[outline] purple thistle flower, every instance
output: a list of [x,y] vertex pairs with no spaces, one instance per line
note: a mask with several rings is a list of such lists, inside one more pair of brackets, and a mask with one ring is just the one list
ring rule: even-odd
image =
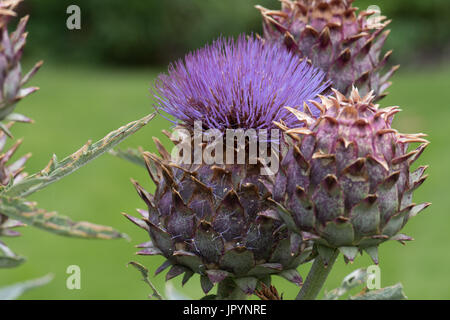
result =
[[[184,61],[180,60],[169,66],[168,75],[160,74],[155,84],[155,97],[158,102],[156,108],[165,112],[177,119],[186,127],[193,128],[195,121],[202,121],[204,129],[218,129],[222,131],[229,129],[270,129],[274,127],[273,122],[282,120],[291,127],[298,123],[297,118],[284,107],[288,106],[302,110],[304,102],[315,99],[329,87],[330,83],[324,81],[325,73],[311,66],[305,61],[300,61],[298,57],[279,44],[273,43],[264,43],[260,40],[242,35],[237,40],[220,38],[212,44],[187,55]],[[310,110],[316,115],[320,113],[311,105]]]

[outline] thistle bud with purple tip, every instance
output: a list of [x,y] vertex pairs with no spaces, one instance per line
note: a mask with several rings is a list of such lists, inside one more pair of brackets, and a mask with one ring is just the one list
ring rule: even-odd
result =
[[[205,293],[209,292],[215,283],[219,283],[219,297],[233,297],[229,288],[235,287],[247,294],[253,293],[260,280],[268,284],[271,275],[279,275],[299,285],[302,280],[296,269],[302,263],[309,260],[311,251],[310,243],[287,229],[267,199],[269,195],[260,172],[262,162],[247,155],[243,163],[205,163],[205,161],[185,163],[174,163],[170,153],[155,139],[160,156],[144,152],[147,167],[156,189],[153,195],[146,191],[137,183],[133,183],[146,205],[146,210],[139,210],[142,219],[126,216],[149,234],[151,241],[140,245],[140,255],[162,255],[167,259],[157,272],[169,268],[166,280],[184,274],[183,283],[196,273],[201,274],[201,284]],[[241,36],[237,41],[230,39],[221,39],[206,47],[188,55],[185,59],[170,66],[168,74],[159,76],[155,88],[158,110],[171,116],[172,121],[189,134],[195,131],[197,121],[201,130],[216,130],[225,136],[232,130],[262,130],[277,129],[273,121],[280,121],[289,125],[301,125],[296,117],[284,107],[288,106],[304,111],[308,109],[312,117],[320,112],[310,101],[318,101],[318,96],[328,88],[329,83],[324,81],[324,73],[299,59],[281,45],[264,43],[258,39]],[[208,148],[209,143],[201,140],[197,144],[195,135],[187,140],[203,150]],[[251,149],[248,145],[252,142],[261,143],[263,139],[257,135],[255,139],[245,140],[243,149],[247,152]],[[242,147],[233,139],[232,149]],[[165,132],[174,142],[178,143],[173,134]],[[269,143],[276,143],[271,135]]]
[[[0,2],[0,121],[31,122],[33,121],[25,116],[14,112],[17,104],[20,100],[39,89],[36,87],[25,87],[28,82],[41,67],[42,61],[37,63],[26,75],[22,74],[21,60],[24,47],[26,43],[27,33],[25,29],[28,21],[28,16],[21,19],[15,31],[11,33],[8,30],[8,24],[16,15],[15,9],[22,0],[9,0]],[[0,122],[0,129],[11,136],[7,126]]]

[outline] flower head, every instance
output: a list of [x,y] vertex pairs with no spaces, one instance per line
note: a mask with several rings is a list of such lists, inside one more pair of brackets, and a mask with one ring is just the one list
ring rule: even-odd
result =
[[42,61],[37,63],[30,72],[24,75],[22,73],[21,60],[27,37],[26,27],[28,20],[28,16],[22,18],[18,23],[14,32],[9,32],[11,20],[17,15],[15,11],[21,0],[11,0],[7,1],[1,1],[0,6],[0,101],[0,129],[11,136],[7,125],[7,121],[22,122],[30,123],[32,120],[22,115],[15,112],[17,103],[25,97],[38,90],[38,87],[24,87],[39,69],[42,65]]
[[[429,144],[424,134],[401,134],[391,126],[394,116],[400,111],[398,107],[381,108],[374,103],[375,97],[372,93],[362,97],[355,87],[352,92],[348,97],[334,89],[334,95],[323,97],[319,103],[315,102],[322,111],[320,118],[298,131],[297,139],[293,139],[287,143],[289,150],[281,158],[282,168],[277,173],[272,192],[273,200],[291,214],[290,218],[296,226],[299,232],[307,233],[307,237],[313,240],[318,247],[318,252],[326,265],[329,260],[331,251],[323,248],[339,249],[349,261],[353,261],[358,252],[366,251],[376,264],[378,261],[378,245],[389,240],[396,240],[402,243],[413,239],[403,234],[399,233],[409,220],[428,207],[430,203],[417,204],[413,202],[413,193],[427,178],[427,165],[416,168],[414,164]],[[280,126],[286,133],[293,130]],[[413,144],[419,144],[414,150],[410,149]]]
[[357,86],[362,96],[374,91],[375,103],[387,95],[387,90],[391,84],[389,80],[400,66],[393,66],[386,74],[384,70],[392,50],[383,55],[384,44],[390,32],[387,28],[390,22],[387,18],[376,14],[376,10],[362,10],[357,13],[358,9],[353,6],[354,0],[282,0],[281,11],[270,10],[257,5],[263,16],[264,41],[282,43],[299,56],[309,58],[313,65],[327,73],[326,78],[332,81],[333,87],[345,95],[350,95],[353,86]]
[[[185,57],[184,61],[180,60],[170,66],[167,74],[159,75],[155,85],[155,96],[158,102],[156,107],[177,119],[186,127],[192,128],[195,121],[202,121],[204,128],[224,130],[229,129],[270,129],[274,127],[273,122],[282,120],[289,125],[294,125],[298,120],[293,114],[285,109],[286,106],[302,109],[305,102],[316,99],[318,95],[328,88],[329,83],[324,81],[325,74],[299,58],[281,45],[273,43],[266,43],[253,37],[242,36],[237,40],[220,38],[211,45],[189,54]],[[318,110],[311,106],[311,112],[318,114]]]

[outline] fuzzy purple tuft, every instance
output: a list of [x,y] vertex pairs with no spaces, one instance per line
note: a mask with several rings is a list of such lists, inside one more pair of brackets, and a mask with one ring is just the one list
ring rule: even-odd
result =
[[[300,61],[298,57],[281,45],[273,43],[264,43],[260,40],[242,35],[237,40],[220,38],[211,45],[189,54],[185,58],[169,66],[168,75],[164,74],[160,75],[155,84],[155,97],[158,101],[156,108],[169,114],[189,128],[194,127],[194,121],[202,121],[204,129],[218,129],[222,131],[229,129],[270,129],[274,127],[273,122],[283,120],[289,127],[298,124],[297,118],[285,108],[287,106],[302,110],[305,102],[315,99],[329,87],[330,83],[324,81],[325,74],[320,70],[311,66],[305,61]],[[315,115],[320,113],[312,104],[310,108]]]

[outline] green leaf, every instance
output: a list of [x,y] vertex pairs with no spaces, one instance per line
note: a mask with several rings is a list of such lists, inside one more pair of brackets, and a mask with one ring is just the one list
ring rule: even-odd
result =
[[101,239],[109,239],[126,238],[127,236],[117,231],[110,227],[97,225],[86,222],[75,222],[67,217],[58,215],[56,212],[48,212],[42,209],[37,208],[35,203],[26,201],[25,199],[0,196],[0,212],[14,219],[19,220],[29,225],[54,233],[65,236],[80,238]]
[[0,300],[14,300],[18,298],[28,290],[43,286],[49,283],[53,279],[53,275],[49,274],[41,278],[28,281],[1,288],[0,289]]
[[126,150],[118,149],[114,149],[110,150],[110,154],[111,154],[117,157],[128,161],[139,166],[146,167],[145,161],[142,155],[143,151],[142,149],[136,149],[130,148]]
[[403,300],[407,299],[403,291],[403,286],[399,283],[395,285],[377,290],[370,291],[351,297],[350,296],[350,300]]
[[151,121],[155,117],[155,112],[139,120],[130,123],[110,133],[102,139],[93,144],[89,142],[76,152],[60,161],[54,156],[47,166],[43,170],[28,177],[18,183],[11,186],[7,187],[2,190],[3,195],[18,197],[24,197],[44,188],[53,183],[72,173],[112,148],[116,146],[126,138],[140,129]]
[[[346,294],[351,290],[359,286],[362,286],[366,284],[369,276],[366,269],[359,269],[346,276],[342,282],[340,287],[333,290],[325,293],[324,300],[337,300],[342,297]],[[354,296],[349,297],[349,300],[402,300],[407,298],[403,292],[403,288],[401,284],[396,284],[396,285],[384,288],[377,290],[368,290],[365,286],[361,293]]]

